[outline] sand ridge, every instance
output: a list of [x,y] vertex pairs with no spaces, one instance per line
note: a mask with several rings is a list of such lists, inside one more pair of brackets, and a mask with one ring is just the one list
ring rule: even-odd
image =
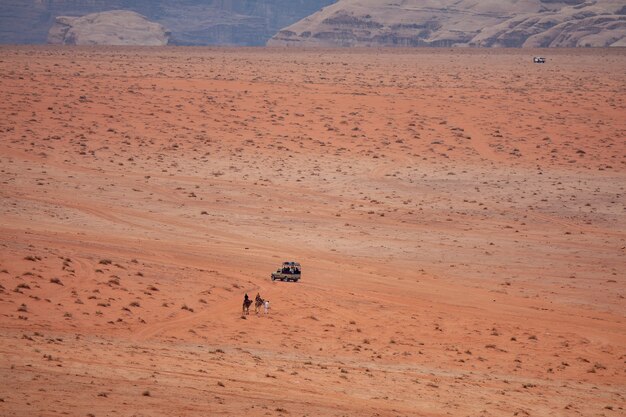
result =
[[[319,50],[172,48],[2,47],[0,57],[0,147],[0,318],[0,378],[0,411],[6,416],[55,415],[420,415],[566,415],[597,416],[622,414],[625,406],[625,198],[626,128],[624,103],[626,55],[622,50],[553,50],[544,67],[531,64],[532,51],[502,50]],[[285,260],[298,260],[304,267],[301,283],[271,282],[269,274]],[[270,315],[240,317],[243,294],[260,294],[271,301]]]

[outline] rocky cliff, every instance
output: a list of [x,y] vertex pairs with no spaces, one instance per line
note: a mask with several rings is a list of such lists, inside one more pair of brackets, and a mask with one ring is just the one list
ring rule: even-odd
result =
[[264,45],[266,41],[280,29],[314,12],[337,0],[0,0],[0,43],[45,43],[50,29],[55,23],[57,16],[67,16],[78,17],[93,13],[114,10],[129,10],[142,14],[152,21],[162,24],[171,34],[171,43],[190,45],[208,45],[217,44],[240,45]]
[[167,45],[169,41],[169,34],[162,25],[150,21],[140,14],[130,11],[118,10],[90,14],[80,17],[58,16],[56,22],[50,30],[48,36],[48,43],[55,44],[78,45],[131,45],[160,46]]
[[277,32],[282,28],[295,22],[327,5],[334,3],[337,0],[187,0],[185,1],[161,1],[162,7],[162,16],[156,20],[166,26],[172,33],[172,43],[187,45],[205,45],[209,44],[262,46]]
[[321,46],[325,47],[380,46],[423,46],[544,47],[623,46],[626,41],[626,6],[622,0],[420,0],[340,0],[336,3],[283,29],[268,41],[269,46]]

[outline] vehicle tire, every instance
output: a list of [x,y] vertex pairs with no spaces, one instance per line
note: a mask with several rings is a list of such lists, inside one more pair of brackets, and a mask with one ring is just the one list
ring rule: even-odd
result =
[[271,278],[272,281],[275,281],[275,276],[272,275]]

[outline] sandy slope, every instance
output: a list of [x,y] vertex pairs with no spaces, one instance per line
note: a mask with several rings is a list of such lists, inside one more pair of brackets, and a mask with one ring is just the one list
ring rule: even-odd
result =
[[[0,211],[0,414],[8,416],[230,415],[605,416],[624,415],[626,384],[625,259],[626,53],[620,50],[551,50],[547,65],[532,65],[529,51],[308,51],[201,49],[13,48],[0,48]],[[268,274],[285,259],[303,263],[304,276],[299,284],[271,282]],[[270,315],[240,317],[241,300],[245,291],[271,299]]]

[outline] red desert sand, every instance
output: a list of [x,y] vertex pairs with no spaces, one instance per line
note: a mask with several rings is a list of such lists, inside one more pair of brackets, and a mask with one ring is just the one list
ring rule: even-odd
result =
[[[553,50],[343,50],[63,47],[0,47],[0,329],[0,416],[268,416],[624,416],[626,399],[626,49]],[[269,275],[285,261],[300,261],[304,272],[299,283],[272,282]],[[240,314],[245,292],[271,300],[270,314]],[[547,64],[532,64],[532,57],[546,54]]]

